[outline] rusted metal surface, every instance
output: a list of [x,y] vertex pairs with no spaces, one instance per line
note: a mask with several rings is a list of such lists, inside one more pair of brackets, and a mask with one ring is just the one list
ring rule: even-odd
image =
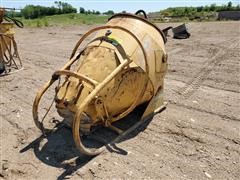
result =
[[[86,33],[78,42],[73,51],[69,62],[60,70],[55,72],[51,80],[38,92],[33,105],[33,115],[36,126],[44,132],[48,130],[43,127],[43,123],[38,119],[38,107],[42,96],[50,86],[62,76],[66,76],[65,81],[56,87],[55,103],[58,113],[67,120],[72,127],[73,135],[76,146],[83,153],[89,155],[96,155],[102,152],[103,148],[97,149],[91,149],[87,148],[82,144],[81,135],[90,133],[92,127],[100,124],[115,130],[118,134],[123,134],[122,130],[113,126],[112,123],[124,117],[134,110],[137,106],[144,103],[148,104],[140,122],[156,112],[159,107],[163,107],[163,82],[167,67],[167,56],[164,44],[166,41],[164,34],[154,25],[144,18],[128,14],[117,14],[110,18],[107,24],[93,29]],[[93,33],[97,34],[85,47],[81,47],[82,42]],[[73,69],[73,64],[77,64],[77,68]]]

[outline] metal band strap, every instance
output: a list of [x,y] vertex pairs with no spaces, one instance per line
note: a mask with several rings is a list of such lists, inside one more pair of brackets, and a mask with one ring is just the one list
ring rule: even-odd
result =
[[102,37],[98,37],[92,40],[89,44],[96,41],[101,41],[101,42],[103,41],[109,43],[115,47],[116,47],[116,48],[119,52],[121,55],[123,59],[128,59],[128,57],[124,49],[121,44],[117,42],[112,39],[111,39],[106,36],[100,36]]

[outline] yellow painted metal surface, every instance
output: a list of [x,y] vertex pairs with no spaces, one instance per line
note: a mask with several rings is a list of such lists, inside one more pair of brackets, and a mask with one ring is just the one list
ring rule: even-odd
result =
[[1,41],[0,45],[2,49],[2,51],[0,51],[0,55],[2,58],[2,53],[4,53],[8,50],[7,49],[10,45],[14,34],[13,23],[0,23],[0,32],[2,39],[0,41]]
[[[116,129],[111,124],[127,115],[135,108],[143,103],[147,103],[148,105],[144,113],[143,118],[153,113],[157,108],[163,104],[163,94],[164,78],[167,68],[167,56],[164,44],[166,40],[162,32],[154,25],[149,22],[145,19],[132,14],[117,14],[110,18],[108,22],[105,26],[95,28],[86,33],[79,41],[73,51],[70,61],[60,70],[54,73],[53,77],[36,96],[33,108],[33,116],[36,124],[41,130],[43,125],[39,122],[37,109],[42,95],[55,80],[59,79],[59,76],[66,76],[64,82],[57,87],[55,99],[57,109],[60,115],[68,120],[73,129],[73,134],[76,145],[81,152],[90,155],[94,155],[99,153],[99,151],[92,151],[84,147],[81,142],[80,133],[90,133],[91,127],[99,124]],[[85,47],[79,48],[81,42],[96,31],[96,34]],[[75,68],[72,66],[75,62]]]
[[11,36],[14,35],[15,31],[14,30],[14,24],[12,23],[2,22],[4,23],[0,23],[0,33]]
[[[5,18],[6,20],[5,9],[7,8],[1,8],[0,6],[0,68],[0,76],[2,76],[10,74],[22,69],[22,63],[18,53],[17,46],[17,45],[14,38],[15,31],[14,30],[14,23],[16,24],[16,22],[20,22],[21,21],[11,22],[7,22],[10,20],[14,21],[13,20],[13,18],[9,18],[7,19],[8,21],[4,21]],[[11,71],[14,70],[16,71]]]

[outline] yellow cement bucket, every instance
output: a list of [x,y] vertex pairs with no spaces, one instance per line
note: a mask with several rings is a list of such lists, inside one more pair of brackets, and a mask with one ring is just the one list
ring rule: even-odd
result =
[[[144,103],[148,105],[144,113],[143,118],[153,113],[157,108],[163,104],[163,81],[167,67],[167,55],[165,49],[166,38],[160,29],[146,19],[132,14],[121,13],[111,17],[106,25],[95,28],[86,33],[78,42],[72,53],[70,60],[61,70],[55,72],[52,78],[36,96],[33,107],[33,116],[37,127],[43,130],[43,125],[38,119],[38,107],[40,99],[47,89],[61,76],[66,76],[65,81],[56,88],[55,102],[59,114],[66,119],[68,119],[73,130],[73,135],[77,148],[86,155],[95,155],[100,153],[102,149],[92,150],[87,148],[82,144],[80,135],[89,133],[92,127],[101,124],[120,132],[117,128],[112,126],[112,123],[126,116],[138,106]],[[93,33],[97,33],[85,47],[80,48],[80,44]],[[73,69],[72,64],[77,63],[77,68]]]

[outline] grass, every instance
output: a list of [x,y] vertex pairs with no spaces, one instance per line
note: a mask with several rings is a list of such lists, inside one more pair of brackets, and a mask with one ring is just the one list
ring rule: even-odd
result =
[[106,22],[108,18],[108,16],[100,15],[95,15],[91,14],[89,15],[73,13],[71,14],[63,14],[59,15],[47,16],[41,18],[33,19],[26,19],[22,18],[18,19],[21,20],[27,28],[28,27],[45,27],[58,25],[65,26],[76,25],[85,24],[89,25],[94,24],[102,24]]
[[[47,16],[40,18],[35,19],[31,19],[17,18],[23,22],[25,27],[43,27],[54,26],[58,25],[63,26],[80,25],[83,24],[89,25],[96,24],[102,24],[106,23],[109,16],[101,15],[96,15],[90,14],[90,15],[74,13],[70,13],[72,14],[63,14],[59,15]],[[183,17],[179,18],[174,18],[169,21],[170,22],[182,22],[199,21],[199,19],[195,20],[190,20],[189,17]],[[200,16],[202,17],[201,21],[214,21],[217,19],[216,18],[212,16],[208,17],[205,15],[204,16]],[[156,18],[158,19],[154,19],[150,20],[154,23],[157,23],[166,22],[166,21],[160,18]]]

